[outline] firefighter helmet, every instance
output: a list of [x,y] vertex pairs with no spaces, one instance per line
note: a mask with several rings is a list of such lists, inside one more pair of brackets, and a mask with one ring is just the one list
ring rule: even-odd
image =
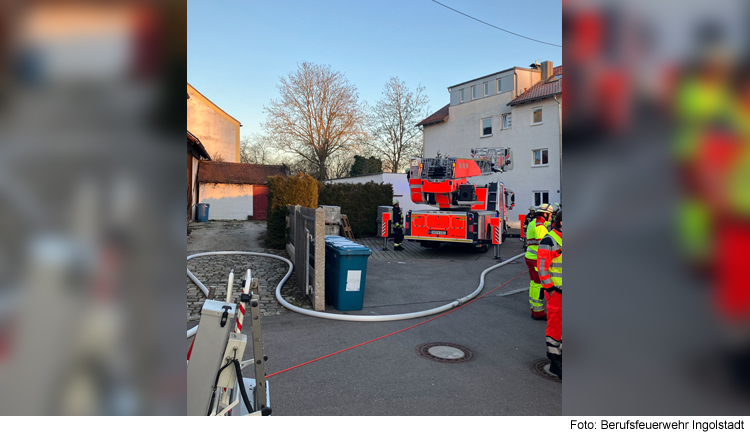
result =
[[392,207],[393,206],[399,205],[399,201],[396,199],[394,199],[392,203]]
[[529,209],[530,212],[535,212],[536,210],[536,206],[530,206]]
[[545,204],[541,204],[537,209],[537,213],[550,213],[550,214],[554,211],[554,207],[550,204],[546,203]]

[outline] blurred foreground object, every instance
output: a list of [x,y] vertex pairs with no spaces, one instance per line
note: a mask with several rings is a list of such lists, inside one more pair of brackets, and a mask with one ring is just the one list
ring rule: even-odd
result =
[[177,113],[182,111],[183,91],[178,98],[173,73],[180,71],[180,90],[184,65],[184,5],[173,2],[112,1],[108,2],[13,1],[0,4],[0,204],[4,210],[0,230],[0,415],[80,414],[91,415],[185,414],[185,370],[175,346],[184,325],[182,289],[176,290],[183,278],[175,273],[182,265],[172,261],[184,253],[183,156],[177,156]]
[[744,282],[750,247],[750,129],[748,91],[748,53],[750,9],[746,1],[720,0],[707,4],[695,1],[681,2],[632,2],[566,1],[563,7],[566,61],[570,68],[566,81],[570,129],[566,134],[565,187],[573,197],[568,204],[568,261],[576,268],[567,278],[574,297],[566,299],[569,352],[566,389],[577,395],[563,398],[565,414],[749,414],[750,410],[750,289]]

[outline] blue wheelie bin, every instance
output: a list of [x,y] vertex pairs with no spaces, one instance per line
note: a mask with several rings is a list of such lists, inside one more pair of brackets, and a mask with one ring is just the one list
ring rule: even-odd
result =
[[372,254],[369,248],[361,245],[339,236],[326,236],[326,251],[325,282],[326,303],[333,306],[337,311],[355,311],[362,310],[363,306],[368,256]]
[[197,204],[197,217],[198,221],[203,222],[208,222],[209,218],[209,210],[210,204],[204,203],[201,203]]

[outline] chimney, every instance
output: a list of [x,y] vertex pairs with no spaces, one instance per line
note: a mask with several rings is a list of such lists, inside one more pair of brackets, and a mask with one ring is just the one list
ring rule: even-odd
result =
[[552,76],[553,72],[553,65],[551,61],[546,61],[541,64],[541,81],[545,81],[547,80]]

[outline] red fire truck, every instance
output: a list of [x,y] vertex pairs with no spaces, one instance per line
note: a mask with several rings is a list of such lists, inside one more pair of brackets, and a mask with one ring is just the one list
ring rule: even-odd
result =
[[[406,212],[404,223],[404,238],[411,241],[418,241],[424,248],[436,248],[443,242],[450,242],[471,244],[486,252],[491,244],[498,245],[502,243],[504,233],[507,229],[507,211],[515,205],[515,194],[506,188],[502,182],[493,182],[486,185],[476,185],[469,183],[469,178],[505,171],[512,168],[511,148],[485,148],[472,150],[470,158],[449,157],[441,158],[411,158],[409,181],[412,202],[435,206],[438,210],[420,210]],[[382,216],[382,229],[384,234],[388,233],[388,214]]]

